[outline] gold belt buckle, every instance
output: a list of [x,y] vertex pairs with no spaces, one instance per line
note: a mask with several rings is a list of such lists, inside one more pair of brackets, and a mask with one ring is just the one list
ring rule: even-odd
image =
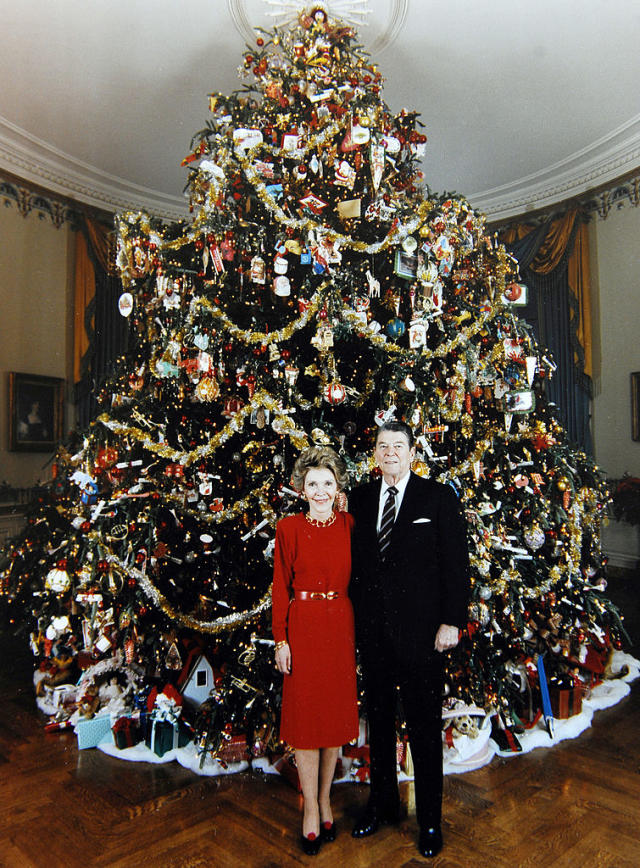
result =
[[335,599],[339,596],[338,592],[329,592],[327,593],[326,594],[326,598],[331,600]]
[[318,599],[324,599],[326,595],[322,592],[311,592],[310,594],[310,598],[311,600]]

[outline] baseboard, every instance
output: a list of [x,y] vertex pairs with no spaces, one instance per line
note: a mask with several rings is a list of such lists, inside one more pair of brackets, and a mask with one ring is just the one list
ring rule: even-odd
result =
[[628,569],[636,569],[640,562],[637,556],[621,551],[614,549],[603,549],[603,553],[607,556],[609,565]]

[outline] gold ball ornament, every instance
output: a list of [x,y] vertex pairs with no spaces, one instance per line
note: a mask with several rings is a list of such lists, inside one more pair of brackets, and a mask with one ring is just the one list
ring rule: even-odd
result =
[[421,460],[417,460],[413,462],[411,469],[418,475],[424,478],[428,478],[430,475],[430,469],[427,463]]
[[570,481],[567,476],[563,476],[558,479],[556,484],[558,489],[563,492],[567,490],[570,486]]
[[214,400],[220,393],[220,389],[219,385],[215,379],[211,377],[203,377],[199,382],[194,391],[196,398],[202,402],[209,402]]

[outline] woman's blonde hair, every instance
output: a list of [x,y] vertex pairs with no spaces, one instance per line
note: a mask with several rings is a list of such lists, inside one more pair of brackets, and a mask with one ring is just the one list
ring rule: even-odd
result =
[[296,461],[293,469],[292,478],[293,487],[298,491],[302,491],[304,487],[304,482],[309,469],[326,468],[333,473],[339,490],[344,490],[348,483],[348,475],[346,465],[342,458],[331,448],[326,446],[312,446],[302,452]]

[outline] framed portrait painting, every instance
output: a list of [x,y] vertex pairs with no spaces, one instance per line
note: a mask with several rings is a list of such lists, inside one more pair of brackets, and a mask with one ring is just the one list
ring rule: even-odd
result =
[[63,379],[22,373],[9,372],[9,451],[53,452],[62,438],[63,426]]

